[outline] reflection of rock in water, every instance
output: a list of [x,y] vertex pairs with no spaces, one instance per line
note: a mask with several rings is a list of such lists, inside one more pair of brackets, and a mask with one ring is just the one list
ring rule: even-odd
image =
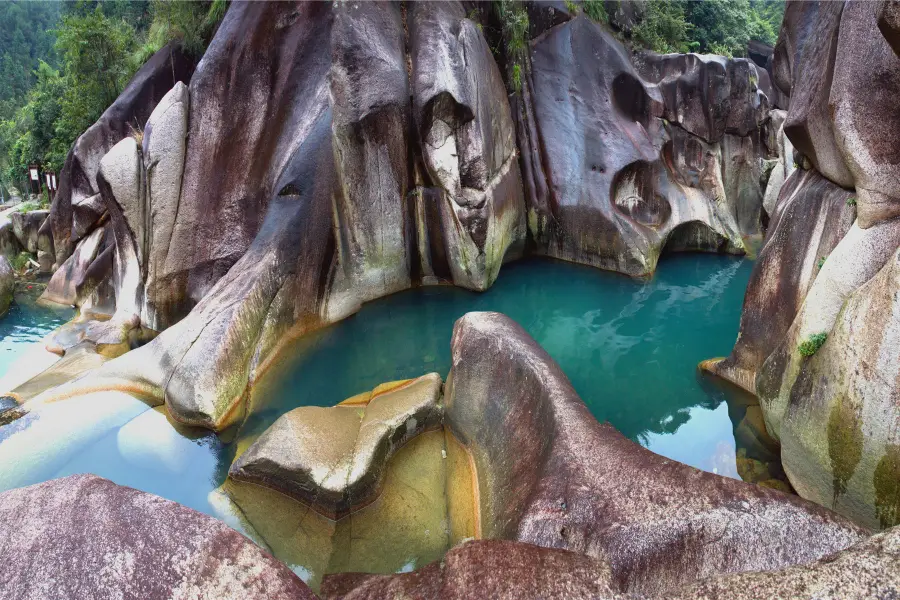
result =
[[700,378],[701,385],[705,388],[711,388],[727,401],[729,417],[733,424],[736,449],[736,467],[741,480],[791,493],[795,493],[789,482],[781,464],[779,443],[767,433],[758,399],[748,392],[720,378],[710,375],[704,374]]

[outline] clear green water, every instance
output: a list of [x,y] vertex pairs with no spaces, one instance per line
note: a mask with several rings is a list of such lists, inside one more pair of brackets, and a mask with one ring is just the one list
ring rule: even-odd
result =
[[17,290],[14,301],[6,315],[0,318],[0,379],[4,376],[12,365],[25,351],[29,345],[40,340],[56,328],[74,316],[74,310],[66,306],[39,305],[35,302],[41,291],[35,286],[31,290],[25,289]]
[[[743,296],[752,266],[751,261],[716,255],[684,254],[664,258],[652,280],[640,281],[586,267],[548,260],[528,260],[505,266],[493,288],[480,294],[449,287],[420,288],[369,303],[356,315],[303,340],[302,348],[272,373],[282,373],[272,384],[266,408],[250,416],[239,436],[262,431],[284,412],[301,405],[330,405],[389,380],[413,377],[435,370],[446,377],[450,364],[450,339],[454,321],[468,311],[500,311],[514,318],[557,360],[595,416],[612,423],[626,435],[657,452],[702,469],[736,478],[734,425],[729,418],[724,392],[704,381],[696,370],[699,360],[728,354],[736,338]],[[104,435],[72,449],[66,462],[39,470],[17,485],[75,473],[90,472],[168,498],[215,515],[207,495],[224,481],[236,447],[207,432],[180,435],[158,418],[136,406],[123,411],[123,422],[143,413],[129,424],[112,426]],[[0,472],[0,490],[9,485]]]

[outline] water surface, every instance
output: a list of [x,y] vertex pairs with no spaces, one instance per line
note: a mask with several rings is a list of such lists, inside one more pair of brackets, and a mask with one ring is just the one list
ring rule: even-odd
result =
[[75,312],[72,308],[50,303],[38,304],[37,300],[42,290],[39,286],[32,286],[29,291],[27,284],[16,291],[15,298],[6,315],[0,318],[0,378],[6,375],[11,366],[33,344],[41,340],[49,333],[73,317]]
[[243,446],[287,410],[304,405],[331,405],[386,381],[414,377],[435,370],[445,377],[450,367],[450,340],[454,321],[468,311],[500,311],[518,321],[560,365],[596,418],[612,423],[628,437],[661,454],[705,470],[736,478],[734,428],[721,390],[703,381],[695,368],[701,359],[728,354],[736,338],[743,296],[752,266],[751,261],[718,255],[684,254],[664,258],[653,278],[643,281],[586,267],[548,260],[527,260],[504,266],[494,287],[481,294],[446,286],[418,288],[366,304],[358,314],[298,342],[269,374],[262,401],[232,443],[208,432],[172,428],[161,412],[152,410],[73,451],[64,466],[33,475],[38,480],[88,471],[216,515],[210,494],[224,482],[237,446]]

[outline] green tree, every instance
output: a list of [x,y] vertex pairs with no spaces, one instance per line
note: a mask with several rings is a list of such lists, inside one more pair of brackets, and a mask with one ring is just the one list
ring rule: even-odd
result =
[[659,53],[688,52],[693,50],[691,43],[692,24],[686,20],[685,7],[688,3],[682,0],[647,0],[644,4],[644,12],[641,20],[637,23],[632,32],[632,39],[642,46]]
[[93,11],[81,15],[76,13],[64,16],[57,37],[56,47],[64,64],[65,93],[62,98],[60,115],[55,128],[55,134],[61,144],[69,147],[81,133],[97,120],[104,110],[118,97],[131,74],[129,67],[128,58],[134,42],[134,31],[126,22],[109,18],[104,15],[102,4],[98,4]]

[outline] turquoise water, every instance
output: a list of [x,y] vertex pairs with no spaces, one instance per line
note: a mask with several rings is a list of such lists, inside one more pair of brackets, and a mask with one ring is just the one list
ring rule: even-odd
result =
[[[446,376],[450,366],[450,340],[454,321],[468,311],[501,311],[519,322],[558,362],[594,415],[650,449],[702,469],[736,478],[734,429],[722,391],[703,379],[696,370],[701,359],[728,354],[736,338],[743,296],[752,266],[751,261],[718,255],[682,254],[663,259],[654,278],[642,281],[582,266],[547,260],[527,260],[504,266],[494,287],[481,294],[444,286],[414,289],[367,304],[358,314],[300,341],[285,361],[270,372],[265,407],[254,412],[237,435],[242,438],[263,430],[284,412],[301,405],[330,405],[389,380],[414,377],[434,370]],[[224,481],[237,445],[206,431],[176,432],[159,413],[144,410],[136,420],[113,426],[100,437],[71,447],[63,464],[51,464],[16,485],[80,472],[90,472],[182,503],[209,514],[216,514],[208,494]],[[142,407],[123,407],[123,423]],[[8,485],[0,477],[0,490]]]
[[40,290],[36,286],[31,289],[17,290],[14,301],[6,315],[0,318],[0,379],[5,375],[12,364],[25,352],[29,345],[40,340],[53,330],[73,317],[74,309],[59,305],[38,305],[36,301]]

